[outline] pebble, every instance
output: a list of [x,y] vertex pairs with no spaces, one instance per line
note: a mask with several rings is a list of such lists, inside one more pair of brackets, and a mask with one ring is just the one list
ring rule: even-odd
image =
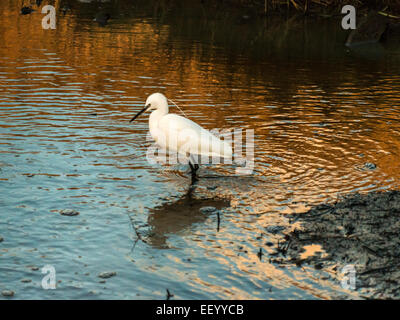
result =
[[376,164],[367,162],[367,163],[364,164],[364,168],[369,170],[373,170],[376,169],[377,165],[376,167]]
[[79,212],[71,209],[63,209],[65,210],[61,210],[60,213],[61,215],[68,216],[74,216],[79,215]]
[[6,297],[10,297],[14,296],[14,291],[10,290],[3,290],[2,293],[2,295]]
[[22,7],[21,10],[21,14],[26,15],[32,13],[34,10],[30,7],[24,6],[26,7]]
[[105,26],[110,18],[111,18],[111,15],[108,13],[104,13],[101,12],[97,13],[95,18],[94,21],[98,22],[101,26]]
[[324,265],[322,265],[324,264],[320,262],[314,265],[314,267],[315,269],[320,270],[322,269]]
[[214,207],[210,206],[208,206],[200,208],[200,212],[203,213],[211,213],[216,211],[218,210]]
[[101,272],[98,276],[101,278],[105,279],[110,278],[116,275],[117,273],[113,271],[104,271],[106,272]]

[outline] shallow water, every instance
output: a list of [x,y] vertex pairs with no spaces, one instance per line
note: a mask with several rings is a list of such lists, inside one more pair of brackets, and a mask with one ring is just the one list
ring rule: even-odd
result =
[[[267,230],[282,227],[291,229],[290,213],[306,211],[311,205],[336,199],[349,192],[399,188],[400,178],[400,115],[400,48],[389,44],[350,49],[343,46],[346,34],[338,28],[341,21],[291,19],[243,22],[239,18],[207,15],[207,19],[195,8],[187,9],[184,15],[176,9],[138,5],[134,7],[127,1],[115,1],[102,6],[112,12],[112,20],[104,27],[93,21],[98,5],[71,1],[71,10],[57,15],[57,30],[42,30],[40,11],[22,17],[14,0],[0,2],[0,237],[0,290],[14,290],[16,298],[165,299],[167,289],[178,299],[258,299],[329,298],[353,293],[341,289],[337,282],[321,277],[321,272],[305,266],[277,265],[268,261],[279,236]],[[205,166],[199,175],[219,177],[202,179],[190,193],[188,169],[182,165],[171,166],[151,165],[146,161],[146,151],[152,142],[147,140],[147,116],[140,117],[137,122],[129,123],[131,116],[141,109],[147,96],[156,91],[163,92],[180,106],[187,116],[209,129],[252,128],[255,134],[255,167],[252,175],[235,177],[232,166]],[[41,289],[42,274],[40,268],[51,264],[56,270],[57,290]],[[102,283],[98,274],[104,271],[114,271],[118,274]],[[60,215],[60,211],[69,208],[79,211],[79,215],[71,217]],[[220,226],[215,212],[204,212],[199,209],[209,206],[220,209]],[[256,254],[261,247],[265,253],[261,260]],[[55,0],[57,9],[65,4]]]

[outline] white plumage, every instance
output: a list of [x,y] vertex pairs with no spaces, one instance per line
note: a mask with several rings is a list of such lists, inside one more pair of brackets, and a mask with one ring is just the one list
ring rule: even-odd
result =
[[148,110],[152,112],[149,118],[149,125],[150,133],[152,137],[160,147],[170,152],[176,152],[187,157],[200,155],[204,156],[228,158],[232,158],[232,148],[228,142],[221,140],[210,132],[191,120],[176,114],[170,114],[167,99],[162,93],[154,93],[147,98],[145,106],[138,114],[133,117],[131,121],[135,119],[142,113]]

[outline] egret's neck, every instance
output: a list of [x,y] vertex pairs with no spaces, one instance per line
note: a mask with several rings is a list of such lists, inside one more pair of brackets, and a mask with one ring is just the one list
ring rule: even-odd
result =
[[166,103],[160,107],[152,112],[150,115],[149,120],[149,126],[151,132],[154,129],[158,128],[158,124],[159,120],[169,112],[168,104]]

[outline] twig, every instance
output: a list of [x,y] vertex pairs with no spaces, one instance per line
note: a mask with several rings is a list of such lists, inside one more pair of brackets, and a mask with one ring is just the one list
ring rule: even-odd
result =
[[378,14],[391,18],[398,19],[400,19],[400,16],[396,16],[386,13],[382,11],[378,11]]
[[142,242],[147,244],[147,241],[144,239],[142,237],[138,230],[135,226],[131,217],[128,215],[129,218],[131,223],[132,229],[135,231],[137,238],[136,238],[131,250],[132,253],[138,241],[141,240]]
[[170,300],[170,298],[174,296],[174,295],[169,292],[168,287],[166,290],[167,293],[166,300]]

